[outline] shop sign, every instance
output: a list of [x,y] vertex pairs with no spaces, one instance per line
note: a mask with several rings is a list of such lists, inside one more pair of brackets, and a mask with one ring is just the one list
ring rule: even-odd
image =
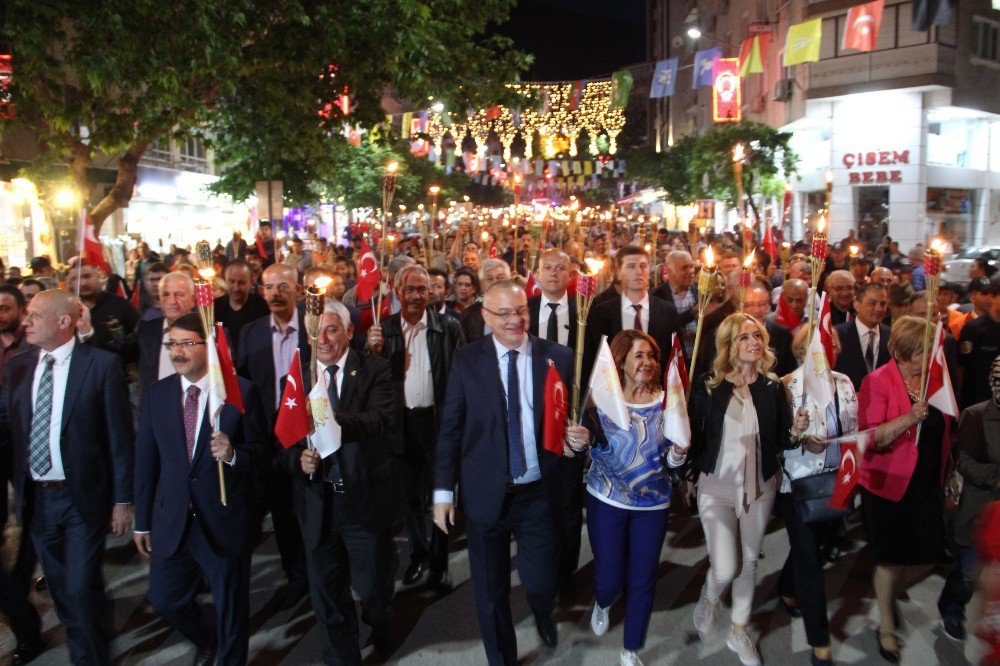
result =
[[901,169],[878,168],[910,164],[910,150],[881,150],[877,151],[862,151],[845,153],[842,158],[842,163],[848,170],[848,184],[887,184],[903,182]]

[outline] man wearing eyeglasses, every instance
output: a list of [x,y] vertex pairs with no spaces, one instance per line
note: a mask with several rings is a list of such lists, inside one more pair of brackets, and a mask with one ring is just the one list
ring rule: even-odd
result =
[[544,388],[549,365],[553,363],[565,382],[571,378],[573,355],[568,347],[529,335],[529,307],[523,288],[510,280],[495,283],[485,296],[482,312],[493,333],[456,351],[448,381],[436,458],[433,514],[436,527],[447,532],[455,523],[454,488],[459,479],[463,510],[467,518],[467,542],[480,631],[489,664],[517,664],[518,652],[510,604],[510,539],[516,539],[518,572],[542,642],[550,648],[558,644],[557,629],[552,617],[557,581],[558,536],[557,531],[561,484],[559,456],[543,448]]
[[[196,646],[198,663],[246,664],[248,651],[249,589],[253,510],[250,503],[256,471],[273,456],[263,421],[259,390],[242,377],[238,381],[245,412],[218,401],[208,373],[208,343],[198,314],[188,313],[172,322],[164,344],[176,373],[146,388],[136,444],[135,492],[136,530],[132,538],[140,554],[150,559],[149,600],[159,615]],[[207,580],[214,602],[214,612],[195,601],[201,578]],[[223,507],[220,498],[220,474],[225,482],[228,503]]]
[[458,320],[428,307],[430,300],[430,276],[419,264],[402,267],[396,278],[397,295],[402,305],[400,312],[371,327],[368,332],[368,347],[373,353],[390,360],[402,438],[399,454],[406,497],[405,527],[410,546],[410,563],[404,574],[403,584],[416,584],[429,568],[429,587],[438,592],[449,592],[452,586],[448,571],[448,534],[436,529],[428,530],[428,508],[431,498],[436,442],[448,375],[455,350],[465,343]]
[[[304,316],[295,308],[300,289],[295,268],[280,262],[270,266],[263,272],[261,290],[271,314],[246,325],[242,331],[235,364],[239,375],[253,381],[260,393],[267,432],[275,452],[280,449],[273,433],[277,410],[284,382],[297,348],[303,370],[308,368],[311,358],[309,340],[304,325]],[[309,593],[301,532],[293,511],[292,498],[292,479],[284,468],[272,461],[259,485],[260,516],[270,510],[277,545],[288,581],[283,604],[287,609],[297,604]],[[312,386],[305,386],[306,395]],[[305,378],[312,373],[302,372]]]

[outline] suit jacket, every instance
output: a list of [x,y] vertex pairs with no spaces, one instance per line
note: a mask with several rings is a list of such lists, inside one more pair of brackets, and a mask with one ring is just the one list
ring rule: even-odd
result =
[[[651,295],[662,299],[676,307],[674,296],[669,282],[665,281],[651,291]],[[695,311],[695,307],[692,307],[679,314],[681,327],[685,326],[696,318]],[[695,305],[697,305],[698,301],[697,285],[695,281],[688,289],[689,293],[693,296]]]
[[160,316],[150,320],[140,321],[138,326],[133,336],[137,355],[139,386],[141,391],[158,381],[159,365],[159,356],[162,348],[164,317]]
[[[60,449],[67,484],[74,504],[87,524],[95,528],[107,525],[114,504],[133,502],[134,434],[126,381],[120,360],[115,354],[83,344],[75,344],[70,361],[61,422]],[[18,518],[23,520],[25,505],[31,501],[32,480],[28,459],[28,448],[33,410],[32,384],[39,353],[21,353],[9,360],[0,400],[0,447],[12,455],[12,481],[15,492],[15,508]]]
[[[567,297],[568,308],[569,334],[567,340],[567,346],[571,349],[575,349],[577,336],[577,316],[576,299],[570,295]],[[530,315],[529,332],[535,336],[539,336],[540,311],[541,303],[541,295],[528,299],[528,303]]]
[[[344,484],[345,511],[350,520],[369,530],[381,530],[389,527],[397,520],[400,508],[400,483],[390,447],[390,434],[397,427],[395,421],[396,407],[389,362],[381,358],[349,350],[344,366],[339,408],[335,411],[335,417],[342,429],[342,445],[335,454]],[[333,490],[325,481],[330,459],[310,478],[302,472],[300,461],[306,443],[301,442],[279,453],[282,461],[294,479],[294,500],[306,547],[315,549],[329,533],[332,523],[328,513],[330,506],[325,496]]]
[[[434,488],[451,490],[459,480],[463,510],[469,519],[481,524],[494,524],[500,516],[511,478],[508,471],[509,461],[505,397],[498,366],[493,335],[464,346],[456,352],[449,377],[437,452]],[[553,362],[563,378],[572,377],[573,355],[570,348],[530,335],[532,347],[532,371],[536,449],[543,482],[554,515],[558,516],[559,498],[561,486],[559,456],[543,448],[544,385],[549,362]]]
[[[602,334],[607,336],[609,344],[616,334],[622,330],[622,295],[608,299],[599,305],[593,305],[588,317],[585,338],[585,344],[581,385],[588,381]],[[649,301],[648,334],[653,337],[660,349],[660,362],[662,367],[671,347],[672,335],[680,330],[679,316],[674,306],[650,294]]]
[[792,335],[787,327],[771,322],[765,322],[765,327],[769,336],[770,347],[775,355],[776,360],[773,372],[780,378],[792,372],[797,368],[798,364],[792,351]]
[[[465,343],[460,323],[454,318],[447,315],[442,315],[428,308],[427,313],[428,325],[426,333],[426,340],[430,361],[436,418],[440,421],[441,407],[444,403],[447,380],[455,350]],[[402,328],[401,314],[397,313],[386,318],[382,325],[382,331],[384,343],[380,356],[390,361],[397,412],[398,423],[403,424],[402,416],[405,405],[405,361],[406,343]],[[397,449],[397,453],[402,453],[402,449]]]
[[[273,429],[276,417],[276,403],[279,397],[275,392],[276,370],[274,366],[270,314],[245,325],[241,335],[235,363],[238,374],[254,383],[260,392],[264,418],[269,433],[273,433]],[[298,338],[298,345],[304,380],[307,384],[305,391],[307,395],[311,386],[308,370],[311,362],[311,350],[308,335],[305,329],[304,315],[299,312],[297,316]],[[287,369],[276,369],[283,376],[287,373]]]
[[[878,449],[873,445],[869,445],[864,453],[858,483],[874,494],[897,503],[904,495],[916,465],[918,455],[916,427],[912,427],[897,437],[891,448]],[[859,428],[863,430],[883,424],[909,412],[912,404],[895,358],[864,377],[858,396],[859,412]],[[945,426],[941,444],[941,471],[945,473],[950,452],[950,417],[945,415]]]
[[[833,369],[846,375],[851,378],[856,390],[860,389],[862,381],[868,372],[864,357],[864,353],[855,323],[853,321],[834,326],[841,343],[841,352]],[[879,324],[879,347],[876,360],[876,369],[889,362],[890,358],[888,347],[888,341],[890,334],[890,328],[884,324]]]
[[482,338],[485,334],[485,323],[482,312],[483,305],[482,302],[475,302],[460,312],[459,317],[463,334],[466,344],[473,342]]
[[238,380],[245,411],[242,415],[237,408],[226,403],[221,410],[218,429],[228,435],[236,455],[234,465],[222,464],[227,494],[227,506],[221,505],[218,467],[210,452],[210,438],[213,428],[207,407],[203,415],[193,461],[187,459],[181,376],[175,374],[153,384],[145,391],[136,444],[135,482],[135,507],[136,531],[151,531],[154,549],[166,556],[176,553],[183,540],[189,516],[189,508],[194,511],[214,549],[236,555],[248,553],[253,545],[249,542],[254,476],[273,453],[264,423],[259,392],[253,384],[242,378]]

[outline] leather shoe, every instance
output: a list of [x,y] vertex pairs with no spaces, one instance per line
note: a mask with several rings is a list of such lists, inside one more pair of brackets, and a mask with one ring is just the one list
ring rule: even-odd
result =
[[195,666],[211,666],[215,663],[217,654],[217,647],[213,642],[212,645],[200,647],[197,652],[193,664]]
[[28,643],[19,643],[15,649],[12,656],[12,665],[17,666],[30,663],[42,654],[48,648],[43,641]]
[[44,576],[38,576],[32,580],[35,591],[40,592],[47,591],[48,587],[46,579]]
[[435,592],[444,594],[452,591],[453,587],[453,582],[448,572],[439,572],[431,571],[428,577],[428,587]]
[[552,617],[540,618],[536,618],[536,627],[539,635],[543,643],[550,648],[555,648],[558,643],[558,636],[557,627]]
[[427,566],[427,561],[423,558],[410,559],[412,560],[404,573],[403,580],[404,585],[413,585],[421,579]]

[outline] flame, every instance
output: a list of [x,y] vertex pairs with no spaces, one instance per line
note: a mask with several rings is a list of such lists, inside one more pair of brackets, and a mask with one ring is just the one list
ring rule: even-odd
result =
[[436,196],[439,194],[441,188],[437,185],[432,185],[429,189],[430,194]]
[[732,151],[732,160],[735,162],[743,162],[745,155],[744,147],[742,143],[737,143],[734,147]]
[[743,263],[743,267],[745,270],[749,270],[753,263],[755,259],[755,255],[752,251],[748,253]]
[[198,271],[199,275],[205,280],[209,282],[213,280],[216,275],[216,272],[213,268],[209,267],[207,268],[203,268]]
[[817,222],[816,233],[820,234],[824,233],[824,231],[826,224],[826,218],[825,214],[821,214]]
[[519,174],[515,174],[514,177],[514,183],[516,184],[520,184],[522,179],[521,180],[521,176]]
[[852,258],[857,256],[859,251],[859,247],[856,245],[852,245],[849,247],[850,255]]
[[708,245],[705,252],[705,268],[713,268],[715,264],[714,252],[711,245]]
[[587,266],[589,275],[595,275],[599,274],[605,265],[605,261],[592,258],[589,257],[584,260]]
[[386,171],[391,174],[396,172],[398,169],[398,163],[394,161],[389,163],[386,167]]
[[791,192],[793,188],[791,183],[790,181],[785,183],[785,191],[787,192]]
[[646,243],[644,247],[647,253],[651,252],[652,247],[651,243]]
[[942,254],[945,246],[944,242],[940,238],[936,238],[931,241],[930,245],[930,249],[934,251],[939,254]]
[[489,240],[490,236],[489,232],[488,232],[484,230],[481,234],[481,238],[484,242]]
[[321,292],[325,292],[327,288],[330,284],[332,282],[332,278],[328,276],[320,276],[313,284],[314,288]]

